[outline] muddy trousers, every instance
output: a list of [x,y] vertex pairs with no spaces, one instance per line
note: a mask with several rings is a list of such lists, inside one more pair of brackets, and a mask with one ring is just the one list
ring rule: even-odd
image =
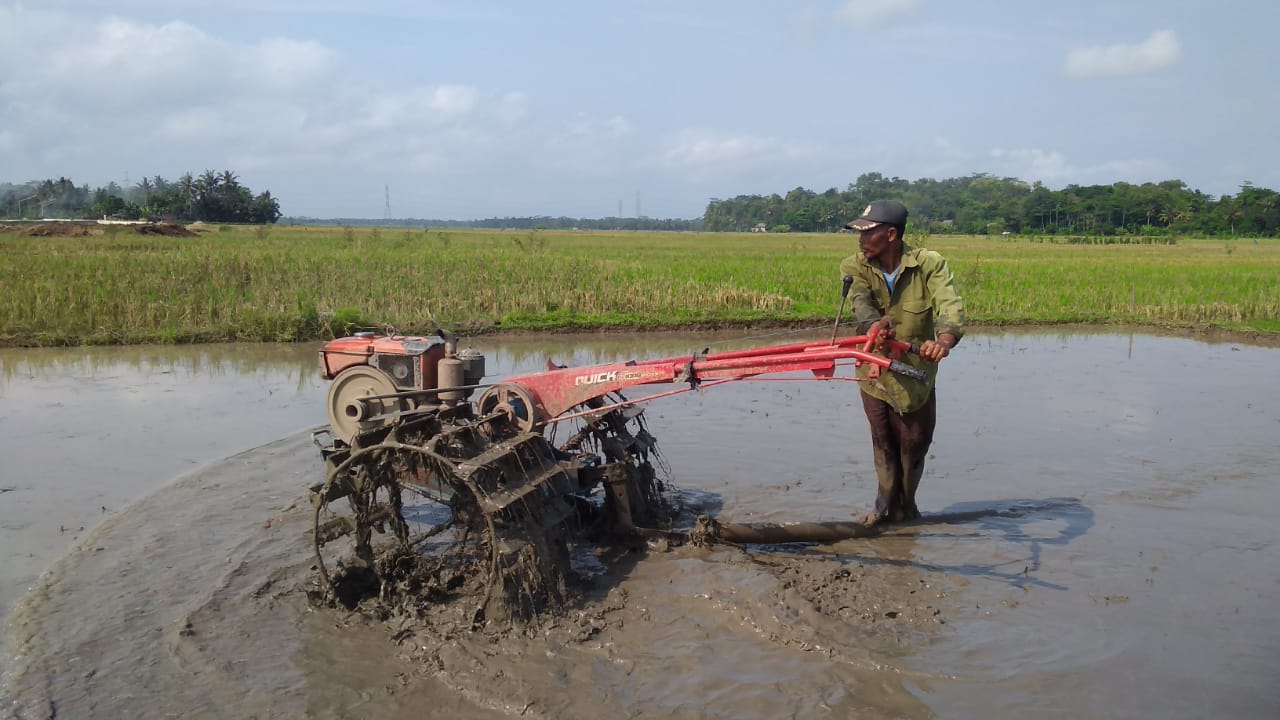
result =
[[912,412],[901,414],[897,413],[890,404],[865,393],[860,393],[870,428],[874,459],[878,480],[878,488],[874,511],[876,520],[902,521],[920,517],[915,497],[923,473],[926,457],[932,441],[936,420],[936,394],[931,391],[928,399],[922,407]]

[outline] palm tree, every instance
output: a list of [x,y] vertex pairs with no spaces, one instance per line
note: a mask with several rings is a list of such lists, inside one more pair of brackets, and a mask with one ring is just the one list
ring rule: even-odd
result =
[[1229,225],[1231,234],[1235,235],[1235,223],[1241,216],[1241,210],[1238,204],[1233,200],[1225,196],[1220,203],[1223,210],[1223,216]]
[[179,196],[182,200],[183,206],[181,214],[189,218],[192,214],[197,190],[195,181],[190,173],[185,173],[177,180],[177,189]]
[[154,186],[150,180],[144,176],[136,185],[136,189],[142,193],[143,200],[142,204],[145,206],[149,204],[150,193]]
[[1277,216],[1277,210],[1280,209],[1280,193],[1268,190],[1261,194],[1258,204],[1260,210],[1262,214],[1262,226],[1259,231],[1269,234],[1274,234],[1280,225]]
[[221,179],[219,175],[213,171],[206,169],[195,182],[195,186],[198,199],[208,198],[214,192],[219,185]]

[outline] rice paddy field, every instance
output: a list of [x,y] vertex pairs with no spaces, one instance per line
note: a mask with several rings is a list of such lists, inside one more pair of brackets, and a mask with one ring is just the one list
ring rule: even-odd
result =
[[[456,331],[634,329],[832,322],[840,301],[839,261],[857,250],[851,235],[436,230],[395,228],[214,226],[185,237],[140,235],[125,227],[79,236],[34,236],[15,231],[0,232],[0,346],[313,340],[367,326],[391,326],[412,334],[445,327]],[[1084,323],[1239,330],[1280,336],[1280,239],[1180,239],[1170,242],[958,236],[909,236],[908,242],[940,251],[949,259],[972,325]]]

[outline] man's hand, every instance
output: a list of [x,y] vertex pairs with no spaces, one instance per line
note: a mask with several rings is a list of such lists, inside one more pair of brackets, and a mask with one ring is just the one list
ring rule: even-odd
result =
[[869,330],[878,330],[872,349],[876,351],[883,350],[884,341],[895,338],[894,321],[888,315],[882,317],[873,324]]
[[937,341],[930,340],[921,344],[919,354],[925,360],[935,363],[948,356],[951,348],[956,344],[956,340],[954,336],[947,333],[939,334]]

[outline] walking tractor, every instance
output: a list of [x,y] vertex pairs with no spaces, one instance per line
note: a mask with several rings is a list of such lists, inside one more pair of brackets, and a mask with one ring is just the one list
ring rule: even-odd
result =
[[[323,599],[352,607],[375,596],[383,601],[448,603],[462,597],[475,597],[473,622],[526,617],[565,599],[575,557],[639,541],[763,543],[828,541],[868,534],[867,527],[852,523],[731,524],[700,516],[687,531],[674,529],[656,440],[647,430],[642,405],[665,396],[767,374],[807,371],[822,379],[836,379],[838,368],[870,363],[872,374],[884,370],[923,379],[924,373],[901,357],[918,349],[892,338],[878,345],[875,333],[814,343],[794,343],[725,352],[577,367],[548,366],[547,370],[485,384],[485,357],[477,351],[459,348],[453,334],[441,329],[428,338],[365,332],[327,342],[319,354],[323,376],[330,381],[326,404],[330,427],[314,433],[327,469],[325,481],[312,487],[316,560]],[[631,388],[664,385],[678,386],[631,401],[622,393]]]

